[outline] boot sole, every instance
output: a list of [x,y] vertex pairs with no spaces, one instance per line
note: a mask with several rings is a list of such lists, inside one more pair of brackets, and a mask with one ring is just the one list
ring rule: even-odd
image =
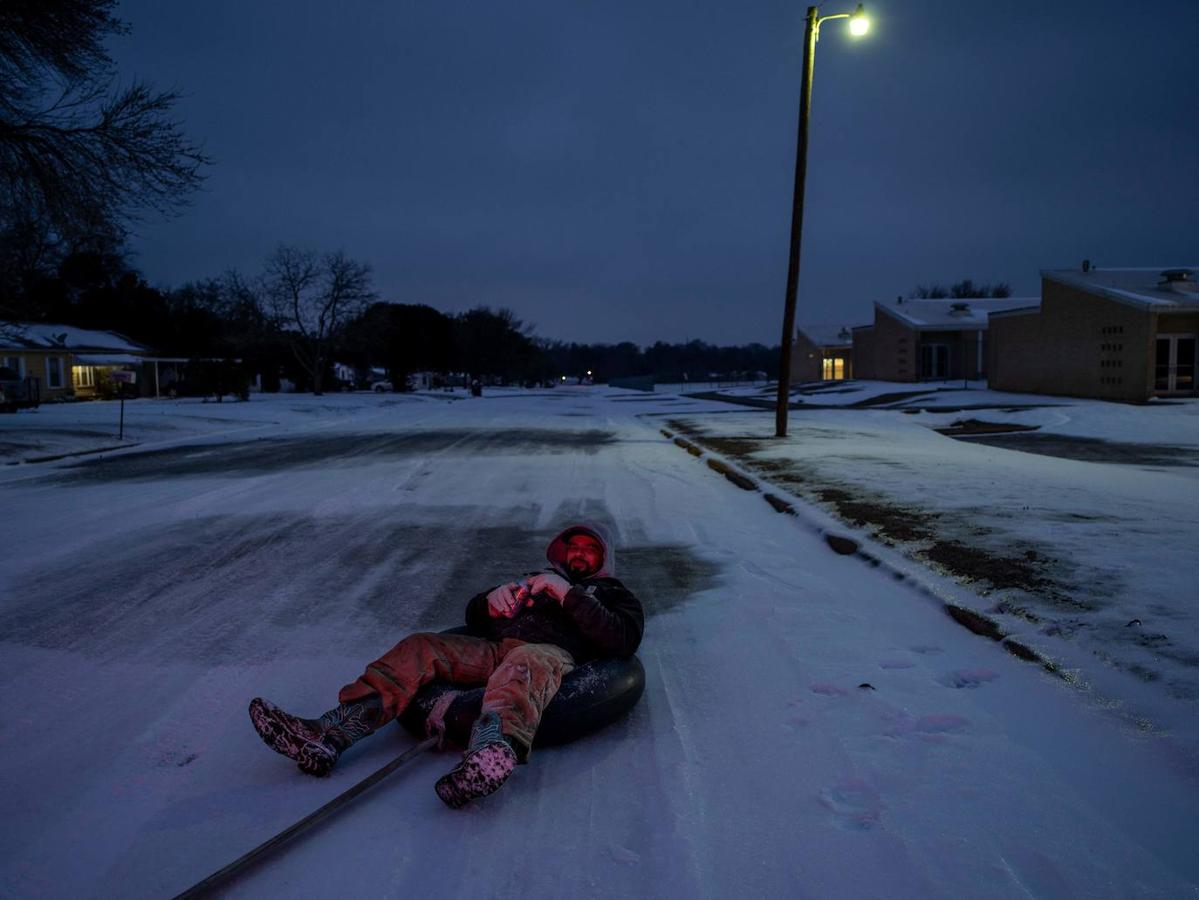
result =
[[505,743],[487,746],[468,754],[456,768],[438,781],[435,788],[438,795],[449,807],[459,809],[471,800],[487,796],[498,790],[506,781],[517,764],[515,752]]
[[295,761],[304,773],[317,777],[325,777],[330,773],[338,757],[321,744],[302,737],[289,730],[279,710],[260,698],[254,698],[249,705],[249,713],[253,727],[268,747]]

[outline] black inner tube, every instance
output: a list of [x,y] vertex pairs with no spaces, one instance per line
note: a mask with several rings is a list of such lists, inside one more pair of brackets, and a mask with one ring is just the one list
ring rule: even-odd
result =
[[[544,712],[534,739],[534,748],[568,743],[602,728],[629,712],[644,693],[645,679],[644,667],[636,656],[596,659],[578,666],[564,677],[560,688]],[[417,694],[398,721],[417,738],[425,737],[428,714],[445,692],[455,690],[460,692],[450,705],[445,715],[446,737],[453,744],[464,748],[468,742],[471,729],[480,712],[484,686],[463,688],[438,680],[425,685]],[[455,628],[442,633],[470,634],[466,628]]]

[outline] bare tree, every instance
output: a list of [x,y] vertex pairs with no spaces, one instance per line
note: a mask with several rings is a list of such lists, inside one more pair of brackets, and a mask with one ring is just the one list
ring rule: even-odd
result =
[[371,266],[350,259],[341,251],[318,256],[314,251],[281,245],[266,262],[265,284],[272,311],[288,336],[297,359],[312,378],[314,394],[321,395],[326,368],[330,363],[334,343],[348,322],[362,313],[375,296],[371,286]]
[[975,284],[972,279],[966,278],[946,288],[943,284],[919,285],[908,294],[909,299],[941,299],[1001,298],[1011,297],[1011,288],[1009,282],[985,283]]
[[912,299],[943,299],[949,296],[948,290],[942,285],[938,283],[930,285],[918,285],[908,296]]
[[259,278],[248,279],[235,269],[229,269],[219,277],[202,279],[189,282],[169,294],[170,302],[181,308],[199,308],[214,315],[227,324],[241,331],[262,335],[277,330],[277,326],[263,300],[264,288]]
[[175,211],[202,180],[199,169],[210,160],[183,136],[180,125],[168,116],[179,95],[176,91],[157,91],[142,83],[115,90],[114,68],[103,41],[127,29],[112,13],[117,0],[4,0],[0,5],[0,227],[13,228],[44,221],[59,239],[86,240],[94,235],[120,236],[141,210]]
[[30,288],[42,274],[58,261],[58,241],[45,221],[24,217],[7,217],[0,211],[0,321],[20,321],[37,318],[36,304],[29,297]]

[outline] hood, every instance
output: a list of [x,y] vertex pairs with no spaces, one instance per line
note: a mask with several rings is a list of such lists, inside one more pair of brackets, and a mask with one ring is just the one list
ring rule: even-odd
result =
[[565,565],[565,543],[572,536],[579,533],[586,534],[597,540],[603,549],[604,558],[599,570],[590,577],[614,577],[616,565],[614,548],[606,530],[603,526],[586,523],[576,523],[565,528],[548,544],[546,558],[555,571],[569,580],[572,580]]

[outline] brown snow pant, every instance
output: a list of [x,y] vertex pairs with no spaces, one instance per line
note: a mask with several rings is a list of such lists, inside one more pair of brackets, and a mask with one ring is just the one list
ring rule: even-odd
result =
[[563,677],[575,667],[570,653],[555,645],[527,643],[517,639],[507,638],[497,642],[464,635],[419,633],[406,637],[379,659],[368,665],[364,675],[339,691],[339,703],[351,702],[373,692],[380,695],[383,705],[383,716],[380,726],[400,715],[422,686],[436,678],[463,686],[486,685],[482,706],[482,712],[497,712],[503,733],[521,744],[517,755],[526,759],[543,711],[559,688]]

